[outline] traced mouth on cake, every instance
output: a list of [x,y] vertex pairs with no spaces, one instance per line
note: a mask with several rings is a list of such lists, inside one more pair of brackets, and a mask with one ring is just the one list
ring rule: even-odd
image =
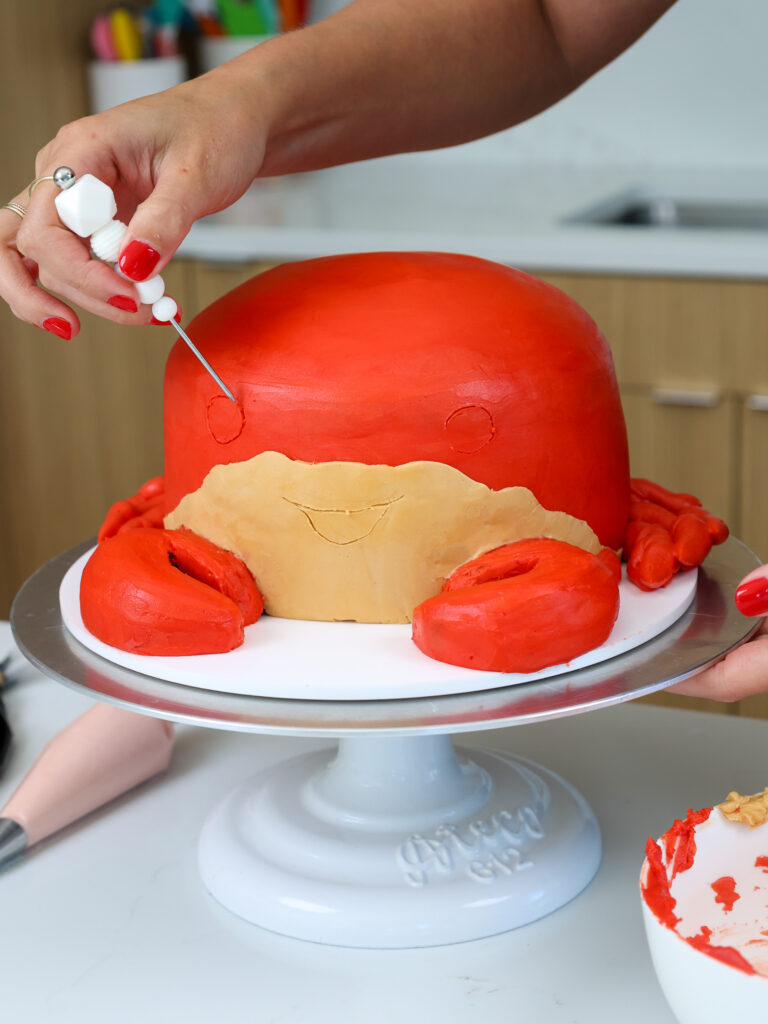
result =
[[343,546],[355,543],[368,537],[384,518],[391,506],[402,500],[404,494],[386,501],[372,503],[356,508],[319,508],[303,504],[285,497],[282,499],[296,508],[305,516],[314,532],[323,539],[337,546]]

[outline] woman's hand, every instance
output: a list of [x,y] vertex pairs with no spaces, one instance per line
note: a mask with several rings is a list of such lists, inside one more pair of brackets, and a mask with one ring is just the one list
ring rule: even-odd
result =
[[[120,270],[136,282],[160,273],[196,219],[229,206],[249,187],[260,168],[264,151],[264,132],[250,114],[236,66],[224,67],[173,89],[67,124],[37,156],[34,176],[51,175],[58,166],[70,166],[78,176],[90,172],[112,188],[118,204],[117,218],[129,224],[119,258]],[[141,304],[135,288],[106,264],[90,257],[88,243],[61,225],[53,200],[59,191],[52,181],[41,181],[29,197],[25,189],[13,199],[28,211],[23,218],[10,209],[0,209],[0,293],[17,317],[67,339],[79,331],[79,320],[71,304],[122,324],[151,323],[151,306]]]
[[[701,673],[671,688],[671,692],[702,698],[731,702],[768,691],[768,619],[763,618],[757,633],[746,643],[726,655],[723,659]],[[736,592],[736,604],[740,611],[749,616],[767,615],[768,611],[768,565],[764,565],[748,574],[741,583]]]

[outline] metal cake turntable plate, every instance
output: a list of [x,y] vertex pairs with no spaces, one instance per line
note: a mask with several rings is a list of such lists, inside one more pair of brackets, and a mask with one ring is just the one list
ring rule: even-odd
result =
[[33,664],[58,681],[103,700],[167,719],[242,731],[336,736],[341,733],[374,730],[380,734],[410,731],[446,733],[531,723],[608,706],[657,691],[691,676],[749,638],[760,621],[743,617],[734,606],[733,595],[742,577],[761,563],[740,541],[730,538],[724,545],[714,548],[699,573],[697,592],[691,605],[669,629],[641,646],[601,664],[540,681],[468,693],[389,700],[304,700],[240,695],[172,683],[121,667],[91,652],[69,635],[63,623],[59,606],[59,588],[65,573],[94,542],[89,541],[54,558],[26,582],[15,599],[10,619],[18,645]]

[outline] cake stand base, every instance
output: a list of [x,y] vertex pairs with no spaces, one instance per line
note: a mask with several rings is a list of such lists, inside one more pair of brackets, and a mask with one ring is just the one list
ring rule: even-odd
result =
[[342,946],[396,948],[442,945],[493,935],[534,921],[573,899],[593,878],[601,861],[599,825],[586,801],[567,782],[545,768],[499,754],[455,749],[445,735],[383,736],[360,735],[342,739],[337,751],[324,751],[282,762],[238,787],[209,817],[199,841],[199,866],[204,883],[213,896],[235,914],[272,931],[307,940]]

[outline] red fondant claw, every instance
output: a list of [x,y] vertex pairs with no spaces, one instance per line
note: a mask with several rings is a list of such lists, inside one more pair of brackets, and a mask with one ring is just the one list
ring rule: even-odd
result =
[[562,541],[542,538],[508,544],[460,567],[446,583],[441,593],[416,607],[413,618],[413,640],[431,658],[465,667],[504,672],[532,672],[551,665],[564,663],[606,641],[619,611],[619,594],[616,567],[608,558],[597,556]]
[[103,642],[123,650],[148,655],[189,655],[226,652],[242,644],[244,626],[256,621],[263,609],[262,598],[248,569],[239,558],[191,532],[156,529],[127,529],[99,544],[86,565],[82,577],[80,595],[82,618],[87,629]]

